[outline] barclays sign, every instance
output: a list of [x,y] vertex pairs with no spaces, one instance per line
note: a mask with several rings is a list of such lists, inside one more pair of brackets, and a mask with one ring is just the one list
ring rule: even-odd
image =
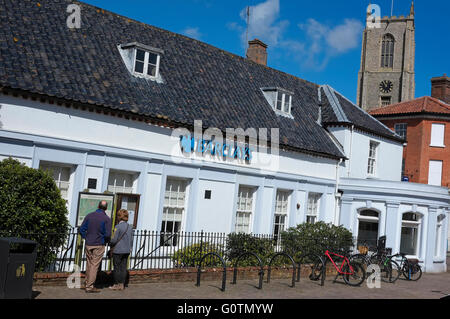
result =
[[252,149],[248,146],[242,146],[225,143],[216,142],[212,140],[207,140],[200,138],[191,137],[190,135],[181,135],[180,138],[180,144],[181,150],[185,153],[210,154],[211,156],[215,156],[226,159],[227,158],[244,160],[250,162],[252,158]]

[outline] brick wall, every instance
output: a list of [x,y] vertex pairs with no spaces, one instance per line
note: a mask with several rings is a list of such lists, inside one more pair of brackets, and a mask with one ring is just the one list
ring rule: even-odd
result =
[[[418,118],[409,118],[411,119],[380,120],[393,131],[396,123],[407,123],[407,145],[404,149],[403,154],[403,158],[405,158],[405,175],[409,177],[411,182],[428,184],[429,160],[439,160],[443,161],[442,186],[450,187],[450,121]],[[433,123],[446,124],[444,140],[445,148],[434,147],[430,147],[431,135],[431,127]]]
[[[197,279],[197,268],[188,268],[186,269],[157,270],[159,269],[145,270],[129,271],[129,284],[135,283],[168,282],[191,282],[196,283]],[[66,286],[67,279],[72,273],[35,273],[33,286]],[[257,281],[259,278],[259,267],[238,267],[237,280],[253,280]],[[201,282],[206,281],[222,281],[223,268],[219,268],[210,268],[202,270],[201,278]],[[282,279],[292,279],[292,268],[278,267],[272,267],[271,272],[271,280]],[[97,278],[97,284],[107,286],[112,285],[112,272],[100,272]],[[308,265],[302,265],[301,270],[301,280],[307,279],[311,272],[311,267]],[[226,276],[227,284],[231,282],[233,278],[233,272],[234,268],[228,267]],[[327,275],[336,275],[335,269],[328,265],[327,270]],[[268,267],[264,267],[264,283],[267,279]],[[84,285],[85,274],[81,273],[81,284]]]

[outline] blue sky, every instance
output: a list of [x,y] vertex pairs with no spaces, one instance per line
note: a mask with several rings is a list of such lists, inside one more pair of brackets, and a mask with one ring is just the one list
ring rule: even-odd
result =
[[[249,40],[256,37],[268,44],[268,66],[319,84],[329,84],[354,102],[356,99],[357,79],[360,63],[362,31],[364,27],[366,9],[369,3],[378,4],[381,9],[381,16],[390,15],[392,0],[349,0],[343,1],[327,0],[166,0],[85,0],[83,1],[145,23],[178,33],[184,34],[238,55],[245,56],[245,41],[246,35],[245,8],[250,5],[252,14],[250,19]],[[416,97],[430,95],[430,79],[435,76],[450,75],[450,48],[448,18],[450,11],[450,0],[415,0],[416,24]],[[409,15],[411,0],[394,0],[393,15]]]

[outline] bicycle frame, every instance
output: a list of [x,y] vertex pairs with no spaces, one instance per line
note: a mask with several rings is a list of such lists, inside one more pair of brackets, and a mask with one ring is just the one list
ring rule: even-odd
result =
[[[342,275],[353,275],[354,273],[353,267],[351,265],[348,258],[345,256],[337,254],[330,252],[328,250],[325,252],[325,256],[327,256],[330,260],[338,273]],[[342,264],[341,264],[340,268],[338,268],[331,255],[336,256],[340,258],[343,258]],[[342,271],[342,270],[344,266],[346,262],[349,266],[351,272],[349,273]]]

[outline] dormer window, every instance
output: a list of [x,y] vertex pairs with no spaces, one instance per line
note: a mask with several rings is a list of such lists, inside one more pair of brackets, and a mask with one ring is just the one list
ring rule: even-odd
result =
[[291,111],[292,111],[292,107],[293,93],[281,88],[261,88],[262,91],[268,103],[270,104],[277,115],[293,118]]
[[287,114],[291,114],[292,95],[278,91],[277,94],[277,98],[276,109],[279,111],[281,111]]
[[129,44],[119,45],[118,47],[125,64],[131,74],[138,77],[142,77],[148,79],[153,80],[159,83],[163,82],[159,71],[160,67],[160,63],[161,57],[164,51],[160,49],[134,42]]
[[155,53],[142,50],[143,49],[136,48],[135,53],[135,61],[134,72],[145,76],[156,77],[159,68],[159,64],[160,56]]

